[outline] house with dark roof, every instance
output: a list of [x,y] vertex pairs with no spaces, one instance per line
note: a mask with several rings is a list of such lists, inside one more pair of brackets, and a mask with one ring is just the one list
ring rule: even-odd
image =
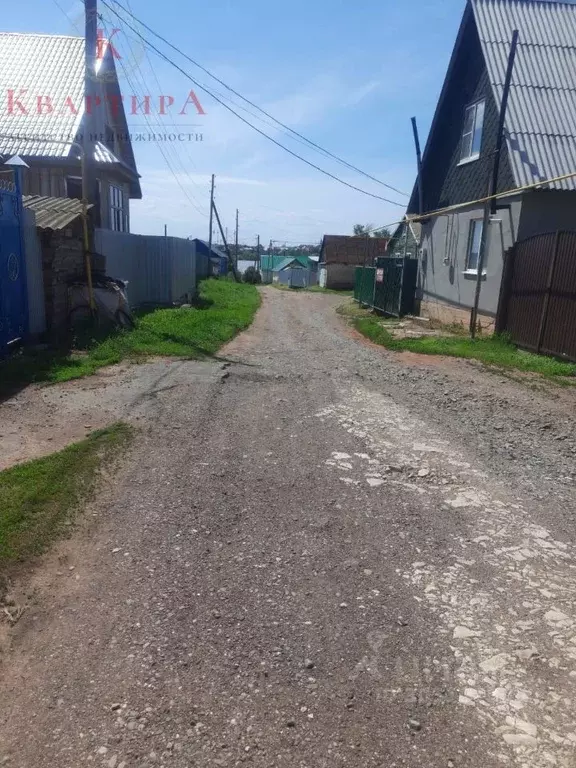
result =
[[357,236],[325,235],[322,242],[319,260],[319,286],[337,290],[353,290],[355,281],[355,270],[357,266],[374,266],[377,258],[386,256],[390,238]]
[[[483,225],[483,205],[475,202],[486,195],[492,170],[504,81],[513,30],[519,29],[519,40],[504,128],[504,143],[500,161],[497,191],[501,193],[535,184],[539,186],[498,199],[496,214],[490,217],[480,303],[481,325],[492,326],[498,305],[504,252],[517,242],[539,233],[576,228],[576,178],[571,178],[546,184],[547,180],[576,171],[576,5],[545,0],[468,0],[422,159],[421,180],[424,213],[456,205],[470,203],[455,211],[429,218],[423,222],[420,242],[422,312],[444,321],[468,321],[476,287],[479,250]],[[419,213],[419,191],[416,183],[407,213]]]
[[85,46],[83,38],[57,35],[0,33],[0,162],[18,154],[30,168],[24,170],[23,191],[24,195],[58,198],[81,198],[81,160],[83,136],[89,137],[89,150],[93,157],[95,184],[93,199],[97,201],[92,214],[95,225],[109,230],[130,231],[130,199],[141,199],[141,189],[116,70],[112,48],[103,41],[99,44],[96,59],[96,72],[89,101],[84,99]]

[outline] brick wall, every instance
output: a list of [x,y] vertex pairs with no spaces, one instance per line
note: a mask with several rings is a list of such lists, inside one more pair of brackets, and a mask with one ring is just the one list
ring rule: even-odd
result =
[[[59,333],[66,324],[69,309],[68,302],[68,285],[71,280],[86,281],[86,275],[81,226],[79,220],[71,225],[69,229],[57,231],[46,230],[41,232],[42,260],[46,308],[47,328],[52,337],[57,337]],[[95,272],[100,271],[105,273],[105,259],[97,254],[93,259],[92,267]]]

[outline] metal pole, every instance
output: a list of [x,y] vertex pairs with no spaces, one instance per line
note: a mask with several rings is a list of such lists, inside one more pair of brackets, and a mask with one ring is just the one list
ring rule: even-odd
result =
[[85,62],[84,85],[84,114],[81,161],[82,189],[82,220],[84,255],[90,308],[93,314],[96,309],[93,289],[91,256],[93,249],[93,232],[88,216],[88,206],[97,202],[94,195],[95,185],[94,162],[94,138],[92,134],[93,87],[96,77],[97,33],[97,0],[85,0]]
[[[500,159],[504,136],[504,127],[512,75],[518,43],[519,33],[516,28],[513,32],[504,87],[500,112],[496,148],[495,152],[492,182],[490,195],[496,195],[497,191]],[[496,214],[497,206],[497,200],[493,199],[491,205],[491,212]]]
[[[509,55],[499,119],[499,133],[496,148],[494,155],[491,181],[489,187],[489,196],[498,179],[499,159],[501,153],[502,137],[505,122],[506,112],[518,40],[518,30],[514,30]],[[476,338],[478,312],[488,236],[492,206],[491,201],[486,201],[484,208],[484,213],[477,268],[477,275],[474,302],[470,317],[470,334],[472,339]]]
[[424,212],[422,178],[422,167],[421,152],[418,129],[416,120],[416,116],[411,118],[417,159],[418,198],[418,212],[420,215]]
[[236,214],[235,237],[235,264],[236,270],[238,267],[239,243],[239,212],[236,208]]
[[224,246],[227,254],[228,259],[228,263],[231,268],[236,282],[240,282],[228,245],[222,226],[218,211],[216,206],[214,203],[213,207],[220,233],[222,237]]
[[210,260],[212,253],[213,222],[214,200],[214,194],[215,176],[216,175],[212,174],[211,181],[210,205],[209,226],[209,252],[208,257]]

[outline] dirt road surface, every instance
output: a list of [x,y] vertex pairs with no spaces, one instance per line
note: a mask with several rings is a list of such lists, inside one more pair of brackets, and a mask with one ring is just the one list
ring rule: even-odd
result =
[[85,516],[85,523],[27,581],[28,609],[9,636],[0,667],[0,764],[13,768],[121,768],[242,766],[294,768],[453,767],[567,768],[576,764],[576,524],[574,399],[571,391],[534,389],[468,363],[394,356],[358,340],[334,313],[339,297],[263,290],[264,304],[252,328],[229,345],[214,363],[179,362],[133,369],[134,378],[149,377],[149,390],[137,398],[140,433],[124,471]]

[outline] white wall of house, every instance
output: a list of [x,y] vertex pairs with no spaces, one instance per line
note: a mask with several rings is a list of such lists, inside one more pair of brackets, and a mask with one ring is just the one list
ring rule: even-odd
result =
[[[473,306],[478,272],[470,267],[472,230],[473,222],[483,222],[484,208],[476,205],[445,215],[437,217],[423,225],[421,245],[419,285],[422,301],[445,303],[456,308],[467,309]],[[487,248],[480,302],[480,312],[493,317],[497,310],[502,272],[504,251],[512,246],[517,236],[521,211],[521,198],[515,197],[501,201],[500,205],[510,206],[499,209],[491,221],[488,232]]]

